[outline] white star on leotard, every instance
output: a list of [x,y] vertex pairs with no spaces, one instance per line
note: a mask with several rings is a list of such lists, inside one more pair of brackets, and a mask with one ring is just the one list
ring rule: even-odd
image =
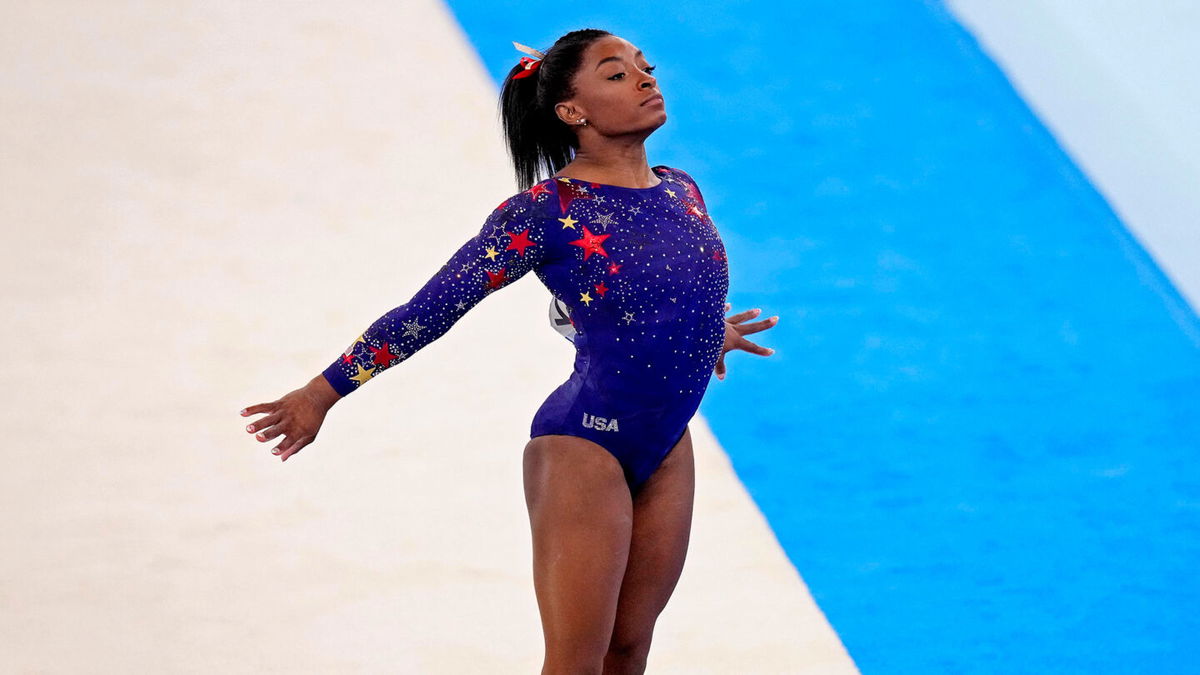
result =
[[612,218],[613,214],[610,213],[598,215],[592,222],[597,223],[604,225],[611,225],[615,223]]
[[403,336],[411,336],[417,339],[419,331],[428,327],[425,326],[420,326],[417,319],[413,319],[412,321],[407,321],[403,322],[405,329]]
[[466,303],[461,300],[455,304],[456,309],[461,311],[465,309],[466,307]]
[[633,321],[633,313],[629,311],[625,312],[623,318],[627,323],[627,325]]

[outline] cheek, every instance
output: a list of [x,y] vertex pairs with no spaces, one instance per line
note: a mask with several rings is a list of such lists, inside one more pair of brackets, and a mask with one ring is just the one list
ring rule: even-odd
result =
[[597,111],[598,115],[604,119],[618,122],[624,120],[637,118],[640,113],[636,99],[627,91],[619,93],[618,88],[614,87],[593,98],[592,109]]

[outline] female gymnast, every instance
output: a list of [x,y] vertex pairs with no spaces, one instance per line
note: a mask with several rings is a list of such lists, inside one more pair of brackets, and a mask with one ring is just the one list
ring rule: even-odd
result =
[[505,78],[500,101],[504,132],[521,191],[497,205],[484,224],[408,302],[379,317],[313,381],[275,401],[247,407],[241,414],[268,414],[246,427],[261,442],[284,437],[272,451],[284,461],[314,440],[332,404],[436,339],[482,299],[533,270],[567,314],[576,354],[572,374],[548,396],[534,416],[523,459],[523,480],[532,533],[534,585],[546,642],[542,673],[643,673],[655,623],[677,584],[688,546],[694,495],[694,467],[689,425],[713,372],[725,378],[724,353],[737,349],[764,356],[774,352],[743,337],[775,326],[778,317],[746,323],[760,313],[756,308],[727,317],[728,268],[725,250],[696,183],[683,169],[648,165],[643,141],[667,119],[663,98],[644,54],[628,41],[600,29],[567,32],[545,53],[513,43],[527,53]]

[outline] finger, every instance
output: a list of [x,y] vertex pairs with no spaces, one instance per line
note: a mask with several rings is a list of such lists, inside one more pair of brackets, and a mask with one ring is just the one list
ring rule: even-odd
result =
[[739,325],[734,328],[742,335],[755,333],[772,327],[778,323],[778,316],[773,316],[758,322],[747,324]]
[[724,361],[724,355],[722,354],[717,363],[715,371],[718,378],[723,380],[726,369]]
[[752,343],[748,340],[743,339],[734,347],[748,352],[765,356],[773,354],[775,350]]
[[725,320],[727,321],[736,324],[754,317],[758,315],[762,310],[756,308],[754,309],[746,310],[730,317]]
[[731,307],[731,303],[726,302],[724,306],[724,311],[727,312],[729,311]]
[[272,401],[274,402],[262,403],[246,407],[239,413],[243,416],[265,412],[271,412],[278,403],[278,401]]
[[279,422],[281,418],[281,414],[277,413],[251,423],[247,425],[246,430],[249,434],[259,430],[263,430]]
[[286,435],[287,431],[285,424],[277,424],[261,431],[255,435],[255,438],[260,441],[265,442],[281,435]]
[[312,437],[307,437],[299,439],[290,448],[280,455],[281,461],[286,461],[291,456],[299,452],[301,448],[302,448],[311,442]]

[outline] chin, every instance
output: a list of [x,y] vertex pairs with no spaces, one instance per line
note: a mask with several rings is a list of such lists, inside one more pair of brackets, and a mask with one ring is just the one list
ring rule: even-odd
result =
[[647,134],[662,126],[667,121],[667,115],[663,112],[632,123],[624,133],[643,133]]
[[653,114],[645,116],[645,119],[649,120],[651,124],[660,125],[665,122],[668,116],[665,110],[660,110]]

